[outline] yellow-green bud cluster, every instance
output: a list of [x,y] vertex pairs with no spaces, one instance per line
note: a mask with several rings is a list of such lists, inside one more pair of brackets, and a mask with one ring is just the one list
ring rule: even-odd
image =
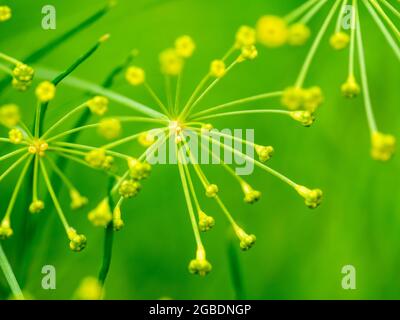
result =
[[106,97],[102,96],[95,96],[86,103],[91,112],[97,115],[102,116],[108,111],[109,100]]
[[219,189],[217,185],[214,184],[210,184],[206,186],[206,196],[210,198],[211,198],[215,197],[218,193]]
[[305,110],[314,113],[321,104],[323,103],[324,99],[321,88],[316,86],[306,89],[298,87],[289,87],[284,90],[281,101],[282,105],[288,109],[293,111],[298,110]]
[[235,225],[234,230],[236,234],[239,239],[240,243],[240,247],[243,251],[247,251],[248,250],[255,244],[256,240],[256,236],[252,234],[248,234],[241,228]]
[[274,154],[274,150],[272,146],[267,146],[255,145],[255,150],[261,162],[265,162],[269,160],[273,155]]
[[250,185],[244,182],[241,185],[242,189],[244,193],[244,201],[247,203],[252,204],[258,201],[261,197],[261,192],[253,189]]
[[119,188],[119,194],[124,198],[131,198],[136,196],[139,192],[141,188],[141,186],[139,182],[135,180],[127,179],[129,180],[124,180],[121,184]]
[[10,224],[10,220],[8,219],[3,219],[3,220],[0,225],[0,239],[3,240],[10,238],[13,234],[13,231]]
[[197,250],[196,259],[191,260],[188,267],[190,273],[195,274],[199,274],[197,275],[203,276],[207,275],[212,269],[212,267],[210,263],[206,260],[205,252],[203,248],[201,248]]
[[22,63],[18,63],[14,68],[12,72],[13,78],[12,83],[13,87],[17,89],[18,90],[23,91],[27,90],[30,85],[31,85],[34,74],[34,69],[29,66],[25,64]]
[[103,148],[100,148],[92,150],[91,151],[87,153],[85,157],[85,161],[90,165],[95,168],[107,170],[111,169],[112,166],[114,162],[114,158],[113,157],[106,154],[106,150],[102,149]]
[[314,114],[309,111],[305,110],[300,110],[296,111],[291,111],[290,113],[290,117],[299,122],[304,126],[307,127],[311,126],[314,122],[315,121],[315,117]]
[[79,209],[83,207],[88,203],[88,199],[80,194],[76,189],[71,189],[69,193],[70,194],[71,202],[70,207],[71,205],[71,209],[75,210]]
[[127,162],[128,162],[129,173],[131,178],[135,180],[140,180],[148,178],[151,172],[151,166],[149,163],[140,161],[138,159],[134,158],[130,158]]
[[116,206],[113,212],[113,227],[115,231],[119,231],[124,227],[124,223],[122,219],[121,210],[120,206]]
[[39,200],[35,200],[30,204],[29,209],[30,213],[35,214],[41,212],[44,208],[45,206],[43,201]]
[[392,135],[388,134],[384,134],[380,132],[374,132],[371,137],[371,155],[374,160],[383,161],[387,161],[391,159],[395,152],[396,148],[396,138]]
[[112,219],[112,214],[110,209],[109,204],[108,198],[105,198],[100,202],[96,208],[89,212],[88,217],[89,220],[94,226],[99,227],[106,227]]
[[67,233],[70,241],[69,246],[72,251],[79,252],[83,250],[86,247],[87,241],[86,237],[82,234],[78,234],[75,229],[71,228],[70,227]]
[[19,108],[17,105],[13,104],[8,104],[0,107],[0,124],[8,128],[12,128],[16,126],[19,122],[21,117],[20,114]]
[[321,204],[323,196],[323,192],[319,189],[310,189],[306,187],[299,185],[298,184],[295,188],[299,195],[303,197],[305,201],[306,206],[313,209],[317,207]]
[[213,217],[209,216],[202,211],[200,210],[198,213],[199,217],[199,221],[198,223],[200,231],[204,232],[207,231],[211,230],[214,225],[215,225],[215,221]]

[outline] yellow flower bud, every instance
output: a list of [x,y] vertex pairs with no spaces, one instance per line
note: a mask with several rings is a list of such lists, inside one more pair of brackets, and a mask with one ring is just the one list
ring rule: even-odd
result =
[[321,88],[317,86],[315,86],[308,89],[303,89],[303,98],[304,108],[312,113],[316,111],[319,106],[323,103],[324,99]]
[[131,85],[136,86],[143,84],[145,81],[146,76],[145,75],[145,71],[141,68],[134,66],[130,66],[127,70],[125,76],[126,79]]
[[37,97],[40,102],[47,102],[54,99],[56,92],[56,88],[54,84],[48,81],[43,81],[45,82],[41,82],[37,87],[35,91],[35,93]]
[[149,147],[156,141],[156,137],[150,132],[143,132],[139,135],[138,140],[138,141],[141,145],[145,147]]
[[303,89],[298,87],[289,87],[284,90],[281,101],[281,104],[290,110],[298,110],[302,108],[303,106],[304,98]]
[[113,225],[114,231],[119,231],[124,227],[124,223],[121,217],[121,210],[119,206],[118,206],[114,209],[113,214]]
[[91,112],[97,115],[102,116],[108,111],[109,100],[105,97],[101,96],[96,96],[94,97],[88,101],[87,100],[87,105]]
[[81,234],[78,234],[75,229],[71,228],[69,228],[69,229],[67,232],[68,237],[70,241],[70,242],[69,246],[72,251],[79,252],[83,250],[86,246],[87,242],[87,240],[85,236]]
[[341,87],[342,94],[347,98],[353,98],[359,95],[360,91],[361,91],[360,87],[356,81],[355,77],[352,75],[350,75],[347,80]]
[[25,83],[29,83],[31,82],[33,78],[34,72],[33,68],[25,64],[21,63],[20,63],[16,65],[12,72],[14,79],[15,79],[19,82]]
[[31,81],[25,82],[20,81],[14,78],[12,80],[12,84],[13,88],[14,88],[19,91],[23,92],[27,90],[30,86],[32,82]]
[[255,44],[256,40],[256,32],[254,28],[245,25],[240,27],[236,34],[236,38],[235,47],[237,48],[241,48],[245,46],[251,46]]
[[111,140],[116,138],[120,135],[121,131],[121,123],[118,119],[114,118],[106,118],[101,120],[98,129],[98,133],[108,140]]
[[21,130],[16,128],[12,129],[11,129],[8,134],[9,136],[10,142],[14,144],[20,144],[22,142],[23,138],[23,134]]
[[297,23],[292,25],[291,25],[288,30],[288,44],[289,44],[293,46],[300,46],[305,44],[309,38],[311,34],[310,30],[306,24],[302,23]]
[[341,50],[345,49],[348,45],[350,41],[350,37],[347,33],[341,32],[337,32],[333,34],[330,39],[330,45],[336,50]]
[[4,22],[10,19],[12,15],[12,11],[11,11],[10,7],[6,6],[0,6],[0,22]]
[[82,281],[74,295],[74,299],[81,300],[100,300],[102,297],[104,293],[103,289],[100,282],[96,278],[92,277],[87,277],[82,280]]
[[183,63],[184,63],[181,57],[177,54],[176,50],[172,49],[168,49],[161,52],[161,53],[159,58],[161,67],[161,70],[163,74],[175,76],[179,74],[180,74],[181,71],[183,67]]
[[176,52],[180,57],[184,58],[188,58],[192,56],[194,51],[196,47],[194,42],[192,38],[189,36],[185,35],[180,37],[175,41],[175,48]]
[[47,142],[43,140],[39,139],[34,139],[31,144],[28,148],[28,152],[33,155],[37,155],[41,157],[45,157],[45,153],[48,148],[49,147]]
[[371,155],[374,160],[383,161],[387,161],[391,159],[395,152],[396,146],[396,139],[393,135],[385,134],[378,132],[374,132],[371,137],[371,145],[372,143],[371,151]]
[[256,236],[252,234],[248,235],[243,229],[236,225],[235,224],[234,229],[235,233],[239,239],[240,243],[240,247],[243,251],[247,251],[248,250],[255,244],[256,240]]
[[35,214],[41,212],[44,208],[45,206],[43,201],[39,200],[35,200],[30,204],[29,209],[30,213]]
[[10,220],[8,219],[3,219],[3,220],[0,225],[0,239],[3,240],[10,238],[13,234],[13,231],[10,225]]
[[83,207],[88,203],[88,199],[80,194],[76,189],[71,189],[69,195],[70,193],[71,202],[70,207],[71,205],[71,209],[75,210],[79,209]]
[[128,166],[131,178],[135,179],[136,180],[141,180],[146,178],[150,175],[151,171],[151,166],[150,164],[146,162],[142,162],[135,158],[131,158],[126,162],[128,162]]
[[206,257],[205,252],[203,248],[199,248],[197,251],[196,255],[196,259],[191,260],[189,264],[189,272],[193,274],[197,274],[201,276],[205,276],[207,274],[212,270],[212,266],[211,265],[206,259]]
[[218,78],[219,78],[223,77],[226,73],[226,66],[223,60],[213,60],[211,63],[210,68],[210,72],[211,76]]
[[96,208],[89,212],[88,217],[89,220],[94,226],[99,227],[106,227],[112,219],[112,214],[110,209],[109,204],[108,198],[105,198],[98,204]]
[[303,126],[308,127],[312,125],[314,123],[315,119],[314,115],[311,112],[307,111],[300,110],[298,111],[294,111],[290,112],[290,116],[295,120],[301,123]]
[[258,201],[261,197],[261,192],[253,189],[250,185],[244,182],[240,184],[241,185],[243,192],[245,196],[244,198],[244,202],[251,204],[252,204]]
[[274,154],[274,150],[272,146],[267,146],[255,145],[255,150],[261,162],[265,162],[270,159],[273,155]]
[[309,188],[302,186],[298,185],[294,188],[298,193],[298,194],[304,198],[306,206],[313,209],[314,208],[318,207],[321,203],[322,202],[323,192],[319,189],[307,189]]
[[85,161],[93,167],[96,168],[102,168],[104,163],[106,160],[106,151],[103,149],[99,148],[99,149],[92,150],[86,154],[85,159]]
[[19,108],[17,105],[13,104],[8,104],[0,107],[0,124],[6,127],[10,128],[14,127],[19,123],[20,119],[20,115]]
[[253,60],[258,56],[258,52],[255,46],[253,45],[251,46],[246,46],[242,47],[240,57],[239,55],[238,61],[241,62],[245,61],[246,60]]
[[200,209],[198,213],[199,217],[199,221],[198,223],[200,231],[204,232],[207,231],[211,230],[214,225],[215,225],[215,221],[213,217],[209,216],[202,211]]
[[283,45],[287,42],[288,36],[288,30],[287,25],[284,19],[276,16],[262,16],[258,21],[256,26],[257,38],[260,43],[267,47],[275,48]]
[[210,198],[215,197],[217,194],[219,190],[218,186],[214,184],[209,184],[206,188],[206,196]]
[[119,193],[122,197],[127,198],[131,198],[136,196],[139,192],[141,188],[141,187],[140,183],[134,180],[124,180],[121,184],[119,188]]

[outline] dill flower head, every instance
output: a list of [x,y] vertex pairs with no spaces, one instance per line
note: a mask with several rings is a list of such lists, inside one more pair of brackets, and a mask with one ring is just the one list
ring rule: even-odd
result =
[[215,222],[214,218],[208,215],[201,210],[198,211],[199,220],[198,224],[199,226],[199,230],[203,232],[210,231],[215,224]]
[[223,60],[215,59],[217,60],[213,60],[210,65],[210,73],[213,77],[218,78],[222,78],[226,73],[226,66],[224,61]]
[[275,16],[263,16],[258,20],[256,28],[257,36],[257,40],[262,44],[267,47],[275,48],[283,45],[287,42],[288,38],[288,28],[285,20],[279,17]]
[[140,144],[144,147],[150,147],[156,140],[156,139],[155,135],[148,131],[144,132],[143,132],[139,135],[138,140],[139,144]]
[[141,68],[134,66],[130,66],[127,70],[125,74],[125,77],[126,79],[131,85],[136,86],[143,84],[145,81],[145,71]]
[[350,36],[346,33],[341,31],[333,34],[330,39],[330,45],[336,50],[342,50],[346,48],[349,45],[350,41]]
[[183,58],[188,58],[192,56],[194,51],[195,51],[196,46],[193,40],[190,36],[186,35],[180,37],[175,40],[175,48],[177,55]]
[[88,152],[85,157],[85,161],[90,165],[95,168],[103,168],[108,165],[107,164],[107,158],[106,151],[101,148],[97,148],[99,149],[95,149]]
[[248,234],[241,228],[237,226],[235,226],[234,229],[235,232],[240,241],[240,248],[245,251],[249,250],[255,243],[256,241],[256,236],[252,234]]
[[136,180],[140,180],[148,178],[151,172],[151,166],[149,163],[141,161],[135,158],[129,158],[127,161],[129,170],[129,174],[132,179]]
[[189,272],[193,274],[197,274],[201,276],[204,276],[210,272],[212,268],[211,264],[206,260],[206,256],[205,252],[203,248],[199,248],[197,251],[196,255],[196,259],[191,260],[189,264]]
[[71,203],[70,205],[71,209],[75,210],[79,209],[83,207],[88,203],[88,199],[80,194],[78,190],[74,189],[71,189],[69,194],[71,199]]
[[12,15],[12,11],[11,11],[10,7],[6,6],[0,6],[0,22],[4,22],[10,19]]
[[208,186],[207,184],[206,191],[206,196],[210,198],[212,198],[216,196],[218,194],[219,190],[218,186],[215,184],[209,184]]
[[34,69],[29,66],[25,64],[21,63],[18,63],[15,67],[12,72],[13,77],[13,81],[12,83],[15,88],[19,90],[24,91],[31,85],[34,74]]
[[41,212],[45,207],[44,202],[40,200],[33,200],[29,207],[29,211],[33,214],[35,214]]
[[48,148],[49,147],[47,142],[41,139],[39,139],[35,138],[31,143],[28,148],[28,152],[33,155],[37,155],[40,157],[46,156],[45,155],[45,153]]
[[244,202],[251,204],[252,204],[258,201],[261,197],[261,192],[253,189],[250,185],[244,182],[241,185],[244,195]]
[[8,134],[9,136],[10,142],[14,144],[20,144],[23,140],[23,134],[21,130],[17,128],[13,128],[15,129],[11,129]]
[[119,188],[119,194],[124,198],[131,198],[136,196],[139,192],[141,188],[141,186],[139,182],[138,181],[127,179],[129,180],[124,180],[121,184]]
[[183,60],[178,54],[175,49],[169,49],[164,50],[160,54],[159,59],[162,73],[166,75],[176,76],[179,75],[182,69],[184,64]]
[[391,159],[395,152],[396,146],[396,140],[394,136],[388,134],[384,134],[380,132],[374,132],[371,137],[371,145],[372,143],[371,151],[371,155],[373,159],[380,161],[387,161]]
[[251,46],[243,46],[241,50],[241,53],[239,57],[239,62],[242,62],[246,60],[251,60],[255,59],[258,55],[258,53],[257,48],[253,45],[249,45]]
[[296,111],[292,111],[290,112],[290,116],[295,120],[299,122],[304,126],[307,127],[311,126],[314,122],[315,120],[315,116],[310,111],[304,110],[300,110]]
[[341,87],[341,91],[344,97],[345,96],[347,98],[353,98],[359,95],[361,90],[360,87],[356,81],[354,75],[350,75],[347,80]]
[[255,44],[256,42],[256,32],[254,28],[247,26],[244,25],[239,28],[236,34],[236,38],[235,47],[239,48],[251,46]]
[[311,34],[311,32],[309,28],[306,24],[302,23],[296,23],[294,24],[289,26],[288,33],[288,39],[287,41],[289,45],[296,46],[301,46],[305,44],[309,38]]
[[98,129],[98,133],[105,138],[109,140],[111,140],[117,138],[121,133],[121,123],[119,119],[115,118],[105,118],[100,121]]
[[309,189],[306,187],[298,185],[295,188],[299,195],[303,197],[305,201],[306,206],[313,209],[317,207],[321,204],[322,200],[323,192],[319,189]]
[[261,162],[265,162],[269,160],[273,155],[274,154],[274,150],[272,146],[267,146],[255,145],[255,150]]
[[20,114],[19,108],[17,105],[13,104],[8,104],[0,107],[0,124],[6,127],[11,128],[16,126],[19,122],[21,117]]
[[89,220],[94,226],[99,227],[106,227],[112,219],[112,215],[111,210],[109,204],[108,198],[105,198],[100,202],[96,208],[89,212],[88,217]]
[[37,97],[40,102],[47,102],[53,99],[54,99],[56,92],[56,88],[54,84],[49,81],[42,81],[37,87],[35,91],[35,93]]
[[87,101],[87,105],[91,112],[97,115],[102,116],[108,111],[109,100],[106,97],[102,96],[96,96],[91,99]]

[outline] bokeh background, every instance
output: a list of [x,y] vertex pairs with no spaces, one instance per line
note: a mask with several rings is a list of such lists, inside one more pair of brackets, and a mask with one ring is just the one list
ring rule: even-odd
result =
[[[398,157],[385,164],[375,162],[369,158],[369,134],[361,97],[352,102],[342,99],[339,89],[346,77],[347,52],[334,53],[325,37],[305,85],[321,85],[327,99],[313,128],[304,128],[287,118],[273,115],[244,116],[212,122],[218,127],[256,128],[256,142],[274,145],[277,152],[269,164],[303,185],[322,188],[326,196],[321,207],[313,211],[306,208],[293,190],[265,172],[257,170],[249,179],[252,185],[263,192],[263,200],[252,206],[243,203],[240,188],[222,168],[214,167],[207,169],[210,179],[220,185],[221,195],[237,220],[250,232],[257,235],[257,244],[251,251],[238,253],[246,299],[367,299],[400,298],[400,190],[399,186],[400,166]],[[128,202],[124,209],[126,227],[115,236],[113,259],[106,287],[106,299],[157,299],[163,297],[178,299],[234,299],[236,295],[232,281],[228,251],[229,237],[228,224],[214,203],[204,198],[205,210],[216,218],[216,227],[203,237],[213,271],[205,278],[189,275],[186,266],[195,253],[195,245],[177,170],[175,166],[157,166],[138,197]],[[191,35],[197,43],[197,49],[185,72],[183,92],[186,98],[205,72],[211,60],[220,56],[231,46],[236,29],[243,24],[253,25],[262,14],[284,15],[304,1],[254,0],[170,0],[120,0],[119,5],[100,21],[53,51],[36,65],[62,71],[103,34],[109,32],[113,36],[99,51],[75,72],[74,76],[100,83],[116,64],[123,61],[132,48],[141,51],[135,63],[145,68],[149,81],[158,92],[163,93],[163,79],[159,72],[158,53],[171,45],[176,37],[185,34]],[[106,177],[71,163],[66,171],[70,177],[91,200],[89,208],[74,213],[68,210],[68,197],[64,187],[60,195],[72,224],[88,236],[88,248],[80,254],[71,253],[61,225],[49,203],[46,211],[35,217],[30,216],[24,205],[27,195],[23,193],[13,215],[15,234],[4,246],[24,290],[36,299],[70,299],[84,277],[97,275],[101,262],[104,231],[91,226],[87,219],[87,213],[106,192]],[[1,0],[14,10],[13,20],[0,25],[0,50],[20,58],[61,34],[103,6],[103,1],[93,0],[11,1]],[[310,44],[299,48],[284,47],[273,51],[259,47],[259,58],[250,63],[244,63],[227,76],[203,102],[203,106],[212,105],[255,94],[283,89],[295,81]],[[400,136],[399,100],[400,68],[398,62],[374,23],[364,9],[361,13],[372,99],[381,131]],[[62,84],[48,114],[52,120],[84,99],[84,93]],[[35,106],[33,89],[23,95],[10,90],[1,93],[0,104],[11,102],[19,103],[29,124]],[[57,8],[57,30],[46,31],[41,28],[41,7],[51,3]],[[155,106],[143,90],[129,87],[120,77],[113,89],[139,101]],[[41,267],[50,264],[57,269],[57,290],[44,291],[41,287]],[[357,290],[341,289],[342,267],[349,264],[355,266],[357,273]],[[0,185],[0,212],[4,212],[15,176]],[[83,134],[81,141],[99,144],[105,142],[93,132]],[[311,23],[314,37],[327,11],[327,7]],[[39,240],[32,249],[27,249],[32,241],[31,228],[39,225]],[[4,278],[0,274],[0,298],[7,298],[9,293]],[[125,108],[112,104],[110,114],[134,114]],[[124,151],[137,155],[142,150],[136,143],[126,147]],[[139,131],[140,126],[134,124],[124,128],[124,133]],[[279,108],[279,101],[267,100],[262,106]]]

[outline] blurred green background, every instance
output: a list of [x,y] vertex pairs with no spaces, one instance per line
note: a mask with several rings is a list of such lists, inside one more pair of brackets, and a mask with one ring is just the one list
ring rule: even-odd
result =
[[[235,217],[246,230],[257,235],[257,244],[251,251],[238,253],[247,298],[254,299],[367,299],[400,298],[400,218],[399,157],[385,164],[375,162],[369,158],[369,135],[362,100],[348,101],[341,97],[339,89],[347,75],[347,52],[333,52],[325,38],[310,71],[305,86],[320,85],[327,99],[313,128],[304,128],[285,117],[271,115],[238,117],[212,122],[217,127],[256,128],[256,142],[275,146],[276,154],[269,164],[301,184],[322,189],[326,195],[322,206],[314,211],[307,209],[293,190],[265,172],[257,170],[249,179],[253,186],[264,193],[261,202],[251,206],[243,203],[240,188],[221,167],[205,168],[211,180],[219,184],[222,198]],[[113,259],[106,287],[106,299],[156,299],[167,296],[176,299],[235,299],[227,250],[228,224],[213,202],[202,198],[205,211],[217,218],[214,230],[203,236],[208,258],[214,270],[205,278],[189,275],[186,264],[195,256],[195,245],[177,170],[175,166],[156,166],[139,197],[128,202],[124,209],[125,228],[115,235]],[[254,0],[170,0],[120,0],[118,6],[99,22],[59,47],[37,65],[62,71],[105,33],[110,31],[112,38],[72,75],[98,83],[133,49],[138,49],[140,54],[135,63],[145,68],[148,80],[157,92],[163,93],[163,77],[159,74],[158,55],[160,51],[172,45],[177,35],[190,34],[198,46],[185,71],[183,92],[186,98],[205,72],[211,60],[220,56],[231,46],[236,29],[243,24],[253,25],[260,16],[268,13],[284,15],[304,1]],[[68,210],[68,196],[64,188],[61,197],[71,223],[88,236],[88,248],[78,255],[70,251],[65,235],[54,211],[50,209],[32,218],[23,205],[26,195],[22,194],[13,218],[15,235],[3,244],[19,279],[26,278],[24,289],[37,299],[70,299],[84,276],[97,276],[101,261],[104,231],[91,226],[87,219],[87,209],[75,213]],[[13,8],[13,20],[0,25],[0,50],[20,58],[48,42],[102,7],[103,1],[93,0],[11,1],[1,0]],[[301,48],[284,47],[277,50],[259,49],[259,58],[250,63],[244,63],[227,76],[203,102],[204,107],[259,93],[279,90],[294,83],[309,46]],[[381,131],[400,136],[399,97],[400,65],[364,8],[361,13],[372,99]],[[100,174],[70,163],[67,174],[91,200],[90,209],[106,192],[106,178]],[[54,119],[85,99],[83,93],[62,84],[49,110],[48,119]],[[35,105],[33,89],[21,95],[10,89],[1,93],[0,104],[14,102],[21,105],[25,119],[31,119]],[[41,7],[50,3],[57,8],[57,30],[46,31],[41,28]],[[129,87],[121,78],[116,82],[115,90],[151,106],[155,106],[142,89]],[[57,269],[57,290],[44,291],[41,287],[41,267],[50,264]],[[342,267],[349,264],[357,269],[357,290],[342,290]],[[33,250],[27,264],[23,264],[23,248],[31,241],[29,227],[38,224],[42,240]],[[4,212],[15,176],[0,185],[0,212]],[[81,141],[99,144],[105,143],[93,131],[82,135]],[[327,11],[327,7],[311,23],[314,37]],[[110,114],[134,114],[129,110],[113,103]],[[9,293],[4,278],[0,275],[0,298],[6,298]],[[123,150],[137,156],[142,149],[133,144]],[[279,108],[279,101],[267,100],[262,106]],[[124,128],[126,133],[139,131],[141,127],[134,124]]]

